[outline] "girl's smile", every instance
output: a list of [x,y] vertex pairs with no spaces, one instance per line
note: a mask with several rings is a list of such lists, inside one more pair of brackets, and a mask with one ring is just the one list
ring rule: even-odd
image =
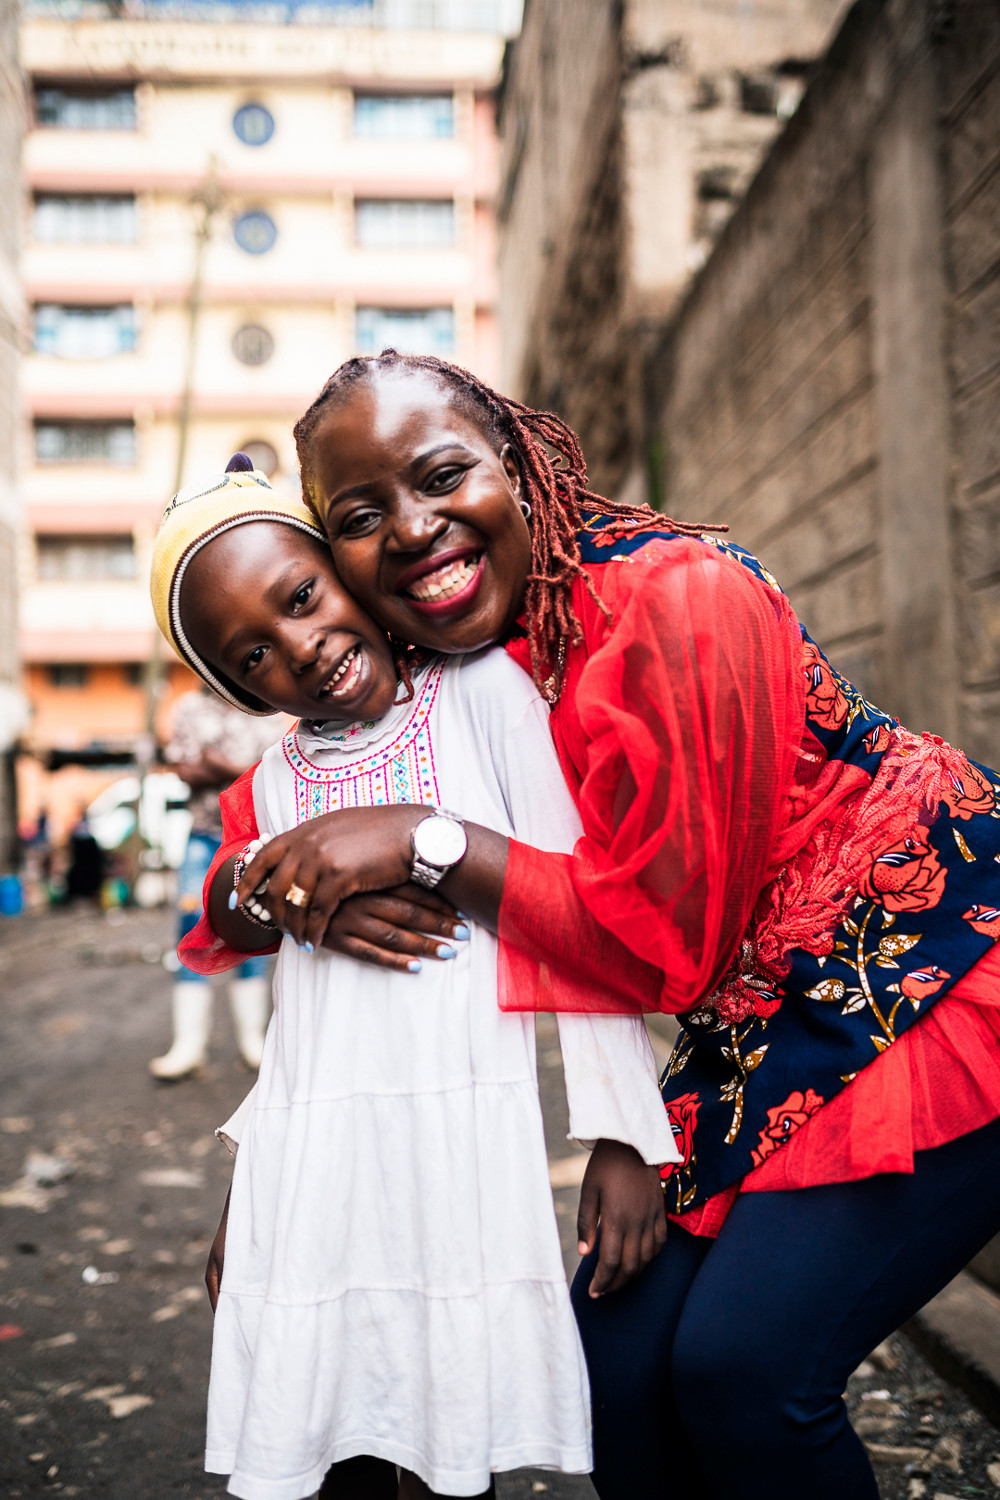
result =
[[463,411],[440,381],[425,372],[378,372],[324,413],[311,439],[318,502],[340,577],[358,600],[397,637],[444,652],[471,651],[504,637],[520,610],[530,563],[530,535],[519,505],[522,481],[510,446],[497,453],[476,421]]
[[217,670],[268,707],[299,717],[349,723],[360,718],[380,718],[391,706],[397,690],[396,671],[386,636],[347,593],[336,575],[329,552],[319,541],[280,522],[253,522],[225,531],[204,546],[189,563],[181,590],[181,611],[191,644]]

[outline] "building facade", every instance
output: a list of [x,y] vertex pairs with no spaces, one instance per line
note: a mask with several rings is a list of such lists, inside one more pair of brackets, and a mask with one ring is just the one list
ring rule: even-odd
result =
[[641,415],[643,356],[673,314],[783,122],[794,113],[811,66],[846,7],[845,0],[776,0],[766,5],[738,6],[713,0],[531,0],[520,36],[509,51],[501,100],[502,168],[498,202],[504,388],[533,405],[555,408],[582,434],[596,487],[643,500],[648,492]]
[[220,468],[240,448],[280,486],[297,487],[292,424],[343,358],[389,345],[450,356],[495,380],[497,373],[493,204],[497,164],[493,99],[504,43],[498,30],[457,30],[463,7],[452,4],[439,29],[410,30],[398,23],[436,19],[441,6],[404,6],[380,25],[378,12],[350,6],[351,25],[157,19],[154,5],[139,19],[49,19],[35,12],[22,27],[22,63],[30,83],[32,120],[25,144],[27,197],[23,263],[30,323],[23,379],[26,407],[20,491],[26,528],[22,549],[21,643],[33,716],[22,782],[27,807],[49,801],[56,825],[109,774],[74,768],[49,777],[40,768],[46,754],[140,750],[149,725],[161,729],[171,697],[191,680],[177,661],[164,660],[159,696],[151,697],[149,663],[157,651],[146,583],[149,550],[161,508],[179,483]]
[[[17,212],[0,214],[0,874],[14,867],[16,856],[16,802],[14,778],[14,745],[25,724],[26,706],[18,681],[16,612],[18,508],[15,489],[19,423],[17,389],[20,333],[23,322],[23,304],[18,268],[20,225]],[[15,206],[20,200],[20,150],[24,116],[22,83],[17,61],[19,7],[15,0],[0,0],[0,202]]]

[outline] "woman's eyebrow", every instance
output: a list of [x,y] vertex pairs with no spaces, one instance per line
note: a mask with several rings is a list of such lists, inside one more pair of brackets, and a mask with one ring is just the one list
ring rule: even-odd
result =
[[[415,455],[406,467],[411,471],[432,459],[441,452],[461,448],[465,453],[470,451],[465,443],[456,438],[436,445]],[[327,515],[335,505],[367,494],[375,487],[376,481],[368,480],[338,492],[327,501]]]

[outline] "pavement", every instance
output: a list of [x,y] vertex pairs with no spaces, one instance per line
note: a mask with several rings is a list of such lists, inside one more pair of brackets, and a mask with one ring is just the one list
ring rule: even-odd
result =
[[[253,1081],[237,1060],[223,987],[218,994],[210,1066],[202,1077],[170,1086],[154,1083],[145,1064],[167,1045],[170,978],[160,959],[171,947],[171,920],[166,913],[42,913],[0,922],[0,1357],[0,1498],[52,1495],[111,1500],[207,1499],[225,1494],[225,1482],[201,1471],[211,1320],[201,1277],[230,1177],[230,1162],[212,1134]],[[962,1389],[936,1372],[908,1338],[898,1333],[877,1351],[850,1381],[849,1403],[853,1419],[874,1457],[884,1500],[957,1500],[969,1496],[1000,1497],[1000,1434]],[[556,1207],[568,1272],[574,1267],[576,1195],[585,1157],[567,1138],[556,1023],[541,1016],[538,1027],[539,1073]],[[500,1500],[595,1500],[589,1480],[524,1471],[499,1477]],[[965,1300],[963,1316],[984,1348],[1000,1351],[1000,1312],[994,1329],[981,1302]],[[669,1023],[658,1021],[653,1045],[661,1057],[669,1047]]]

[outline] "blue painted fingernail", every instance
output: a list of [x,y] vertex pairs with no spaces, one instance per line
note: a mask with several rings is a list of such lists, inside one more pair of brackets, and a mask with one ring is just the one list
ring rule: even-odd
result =
[[308,941],[302,944],[303,949],[308,953],[311,954],[315,951],[315,945]]
[[449,945],[445,944],[440,944],[437,949],[437,957],[441,959],[453,959],[456,955],[456,950]]
[[407,966],[410,973],[419,973],[422,968],[422,962],[419,960],[411,960]]
[[469,919],[468,915],[463,912],[459,911],[456,914],[460,920],[460,921],[467,922]]
[[228,907],[230,911],[235,910],[238,903],[238,897],[235,888],[230,894],[228,898]]
[[453,935],[454,940],[463,941],[470,939],[471,934],[470,928],[466,925],[459,925],[454,928]]

